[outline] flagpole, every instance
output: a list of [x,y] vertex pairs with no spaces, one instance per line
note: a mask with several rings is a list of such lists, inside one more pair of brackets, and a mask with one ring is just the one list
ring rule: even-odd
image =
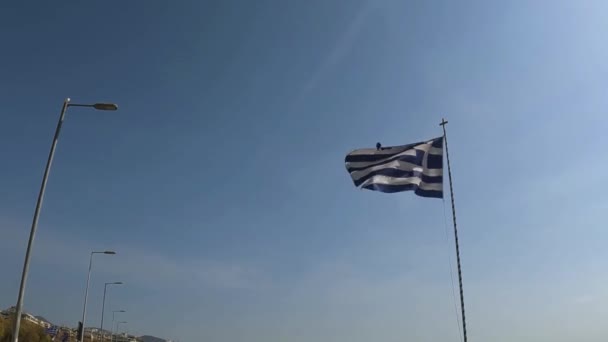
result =
[[440,124],[443,129],[446,152],[446,156],[448,168],[448,175],[449,181],[451,202],[455,241],[457,261],[457,265],[459,284],[459,288],[461,308],[462,321],[464,342],[467,342],[467,335],[465,313],[464,295],[463,288],[462,273],[460,255],[458,234],[456,216],[453,187],[451,171],[448,146],[447,135],[445,126],[448,122],[444,118]]

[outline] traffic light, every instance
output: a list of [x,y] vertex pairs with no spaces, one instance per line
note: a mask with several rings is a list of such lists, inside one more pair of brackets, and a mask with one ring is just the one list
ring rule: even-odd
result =
[[82,322],[79,321],[78,323],[77,336],[77,341],[82,341],[83,339],[83,326]]

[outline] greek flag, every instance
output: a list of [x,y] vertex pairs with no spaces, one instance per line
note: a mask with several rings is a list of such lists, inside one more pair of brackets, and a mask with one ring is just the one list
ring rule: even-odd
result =
[[57,335],[58,330],[58,326],[54,326],[54,325],[45,329],[45,333],[49,335],[53,336]]
[[424,197],[443,198],[443,136],[431,140],[402,146],[384,147],[379,143],[373,148],[355,150],[348,154],[345,159],[346,167],[357,187],[388,193],[412,190],[418,195]]

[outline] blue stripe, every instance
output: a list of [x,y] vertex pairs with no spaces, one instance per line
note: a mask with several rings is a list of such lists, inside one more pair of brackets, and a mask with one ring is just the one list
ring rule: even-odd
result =
[[362,188],[370,190],[382,192],[387,193],[393,193],[413,190],[417,195],[422,197],[439,198],[443,198],[443,191],[429,190],[425,190],[418,188],[418,186],[414,184],[398,185],[371,184]]
[[391,154],[367,154],[349,155],[345,158],[345,162],[372,162],[381,160],[392,157],[393,156],[400,153],[407,151],[409,149],[398,149],[400,150],[395,150],[395,152]]
[[443,137],[439,137],[434,139],[433,140],[432,146],[438,148],[442,148],[443,146]]
[[[429,142],[419,142],[411,144],[399,146],[385,147],[382,148],[383,152],[385,150],[395,149],[394,153],[390,154],[378,154],[374,153],[364,154],[358,154],[354,155],[348,154],[345,158],[345,162],[371,162],[384,159],[389,157],[392,155],[398,154],[408,150],[413,149],[417,146],[426,144]],[[442,148],[443,144],[443,137],[432,140],[431,146],[438,148]]]
[[396,169],[390,168],[386,168],[371,172],[367,175],[358,180],[354,181],[355,186],[359,186],[367,180],[372,177],[377,175],[381,175],[396,178],[421,177],[422,182],[429,183],[442,183],[444,177],[440,176],[428,176],[419,171],[407,171]]
[[427,169],[442,169],[443,163],[443,157],[442,155],[438,155],[428,154],[427,167]]
[[415,184],[394,185],[376,184],[372,184],[362,187],[365,189],[382,192],[391,193],[406,191],[414,190],[415,194],[422,197],[443,198],[443,191],[431,190],[425,190],[421,189]]
[[355,171],[363,170],[371,167],[388,163],[393,161],[398,160],[414,164],[418,166],[422,166],[422,160],[424,156],[424,151],[416,150],[416,156],[406,155],[397,156],[389,159],[378,163],[372,164],[362,167],[347,167],[348,173]]
[[[374,161],[386,158],[391,156],[391,154],[376,154],[374,153],[358,155],[352,155],[351,152],[345,158],[345,162],[359,162]],[[396,154],[401,153],[409,149],[412,149],[417,146],[428,143],[430,141],[422,141],[424,142],[419,142],[400,146],[382,147],[381,150],[386,150],[395,149],[393,155]],[[439,137],[431,140],[432,142],[431,146],[437,148],[443,148],[443,137]]]
[[412,144],[399,146],[385,147],[382,148],[383,151],[390,150],[394,149],[394,153],[390,154],[378,154],[374,153],[364,154],[360,154],[354,155],[348,154],[345,159],[345,162],[370,162],[387,158],[391,156],[405,151],[413,148],[418,145],[424,144],[424,142],[419,142]]

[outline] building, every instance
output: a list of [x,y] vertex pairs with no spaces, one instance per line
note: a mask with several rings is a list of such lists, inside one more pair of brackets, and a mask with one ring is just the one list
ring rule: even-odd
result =
[[[22,320],[24,320],[45,328],[49,328],[53,325],[49,322],[43,319],[41,319],[32,315],[28,313],[22,313]],[[16,311],[15,307],[13,306],[8,309],[1,312],[1,315],[8,318],[9,317],[14,315]]]
[[48,322],[32,315],[28,313],[24,313],[23,315],[22,313],[22,319],[23,319],[44,328],[50,328],[51,326],[52,325]]

